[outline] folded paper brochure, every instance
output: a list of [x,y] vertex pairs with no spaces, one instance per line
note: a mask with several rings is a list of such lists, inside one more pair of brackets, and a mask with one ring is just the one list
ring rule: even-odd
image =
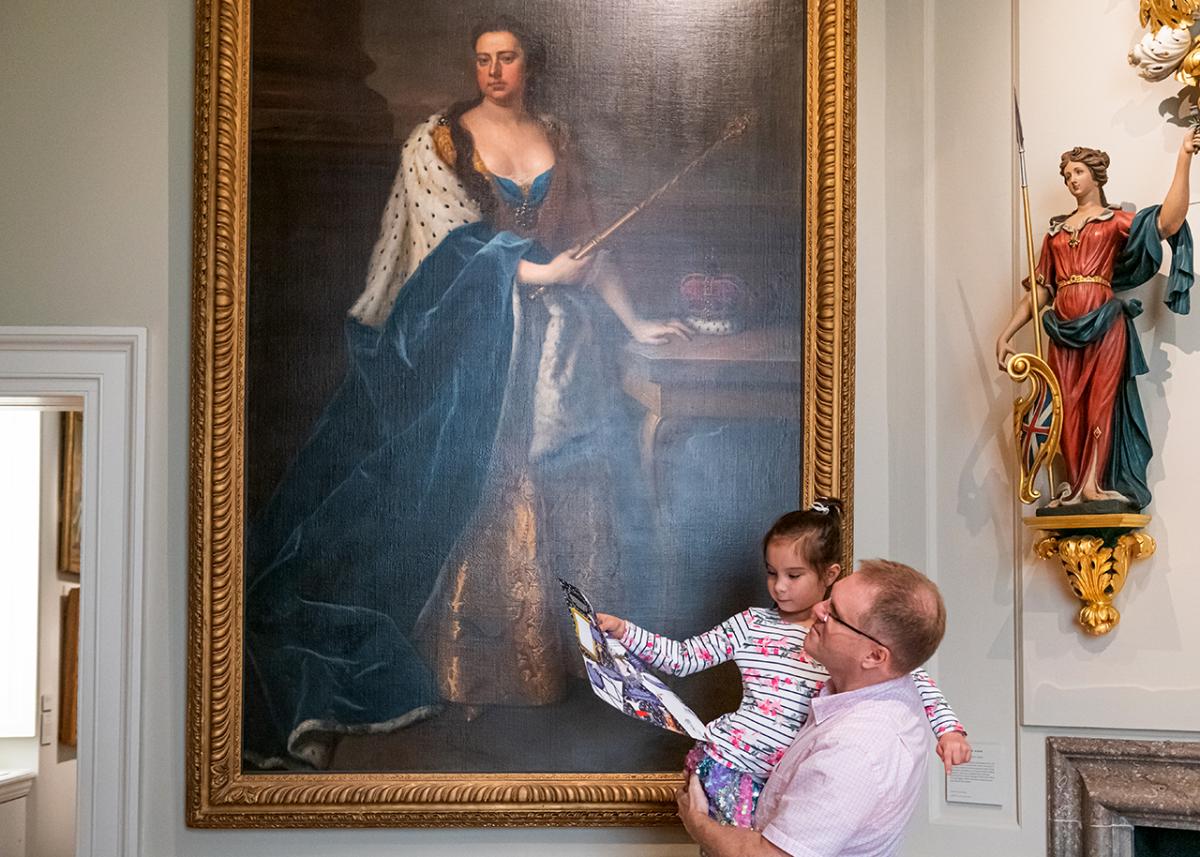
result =
[[560,578],[586,670],[595,694],[614,708],[636,719],[701,740],[706,738],[705,725],[661,680],[646,670],[644,664],[619,641],[607,636],[600,628],[595,612],[585,595],[573,585]]

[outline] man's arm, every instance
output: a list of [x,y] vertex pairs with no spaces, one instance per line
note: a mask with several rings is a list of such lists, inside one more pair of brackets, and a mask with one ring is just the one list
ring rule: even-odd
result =
[[692,773],[677,794],[677,800],[679,815],[688,833],[709,857],[789,857],[791,856],[763,838],[758,831],[719,824],[708,816],[708,804],[703,788],[696,775]]

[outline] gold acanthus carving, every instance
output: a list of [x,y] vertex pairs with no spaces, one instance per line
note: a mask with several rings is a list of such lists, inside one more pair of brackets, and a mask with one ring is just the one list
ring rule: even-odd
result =
[[1163,27],[1174,29],[1187,28],[1194,24],[1200,11],[1200,3],[1195,0],[1140,0],[1139,9],[1139,21],[1153,33]]
[[[449,828],[465,825],[463,811],[428,808],[407,812],[400,821],[394,811],[381,810],[373,812],[355,808],[330,807],[318,810],[278,812],[238,811],[235,821],[228,820],[223,824],[193,825],[206,827],[271,829],[348,827],[358,828],[381,827]],[[574,827],[599,827],[628,826],[632,822],[630,811],[599,806],[587,809],[586,815],[580,816],[581,810],[576,807],[555,811],[527,810],[520,808],[511,808],[473,820],[469,826],[482,828],[567,826]],[[638,814],[639,824],[664,825],[678,822],[675,813],[661,810]]]
[[[672,774],[628,775],[594,775],[573,785],[564,784],[561,777],[524,775],[516,780],[507,775],[492,775],[485,785],[458,775],[434,774],[347,774],[339,775],[340,782],[329,783],[323,775],[305,774],[298,784],[294,775],[258,774],[242,778],[239,785],[226,788],[219,796],[219,803],[265,807],[280,805],[336,805],[361,807],[396,800],[422,804],[423,808],[458,807],[483,801],[508,804],[567,803],[601,803],[611,805],[634,805],[650,801],[666,802],[672,799],[679,778]],[[629,783],[640,776],[646,781]],[[319,781],[310,785],[304,781],[314,779]]]
[[[246,0],[196,0],[196,72],[189,492],[189,622],[187,698],[187,824],[198,827],[232,828],[411,826],[606,826],[674,823],[675,774],[618,775],[356,774],[341,773],[245,774],[241,769],[243,469],[245,397],[245,306],[249,163],[250,3]],[[852,509],[855,267],[855,0],[813,0],[807,4],[805,329],[802,474],[803,499],[840,495]],[[846,552],[852,554],[851,532],[846,529]]]
[[1042,558],[1058,558],[1071,590],[1084,604],[1078,615],[1079,623],[1087,633],[1097,636],[1109,633],[1120,621],[1120,614],[1112,601],[1125,585],[1131,560],[1149,556],[1155,552],[1156,544],[1152,537],[1141,531],[1119,535],[1112,544],[1107,544],[1104,538],[1094,534],[1059,534],[1046,536],[1035,543],[1035,552]]

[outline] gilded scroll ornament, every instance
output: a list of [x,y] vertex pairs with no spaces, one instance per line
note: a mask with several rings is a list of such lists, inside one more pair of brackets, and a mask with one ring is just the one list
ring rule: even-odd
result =
[[1175,124],[1184,125],[1195,124],[1200,111],[1200,35],[1197,31],[1197,22],[1200,17],[1200,0],[1141,0],[1138,20],[1147,31],[1128,53],[1128,62],[1145,81],[1156,82],[1172,77],[1184,85],[1175,96],[1164,100],[1160,112]]
[[1018,461],[1020,469],[1019,497],[1022,503],[1031,504],[1043,495],[1034,486],[1037,475],[1050,464],[1058,449],[1062,420],[1062,395],[1056,378],[1044,360],[1034,354],[1018,354],[1009,361],[1006,371],[1013,380],[1019,383],[1029,380],[1030,384],[1029,392],[1014,402],[1013,428],[1018,448]]
[[1130,51],[1128,58],[1129,64],[1135,67],[1139,76],[1148,81],[1155,82],[1169,78],[1190,50],[1192,43],[1191,32],[1187,29],[1162,28],[1154,32],[1147,32],[1142,38]]

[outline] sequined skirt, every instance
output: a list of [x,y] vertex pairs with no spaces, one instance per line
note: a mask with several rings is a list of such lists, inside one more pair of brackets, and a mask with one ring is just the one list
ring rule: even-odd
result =
[[697,744],[686,757],[685,766],[688,771],[696,773],[708,799],[710,816],[722,824],[746,828],[750,828],[753,824],[755,808],[765,782],[763,778],[729,768],[708,754],[703,744]]

